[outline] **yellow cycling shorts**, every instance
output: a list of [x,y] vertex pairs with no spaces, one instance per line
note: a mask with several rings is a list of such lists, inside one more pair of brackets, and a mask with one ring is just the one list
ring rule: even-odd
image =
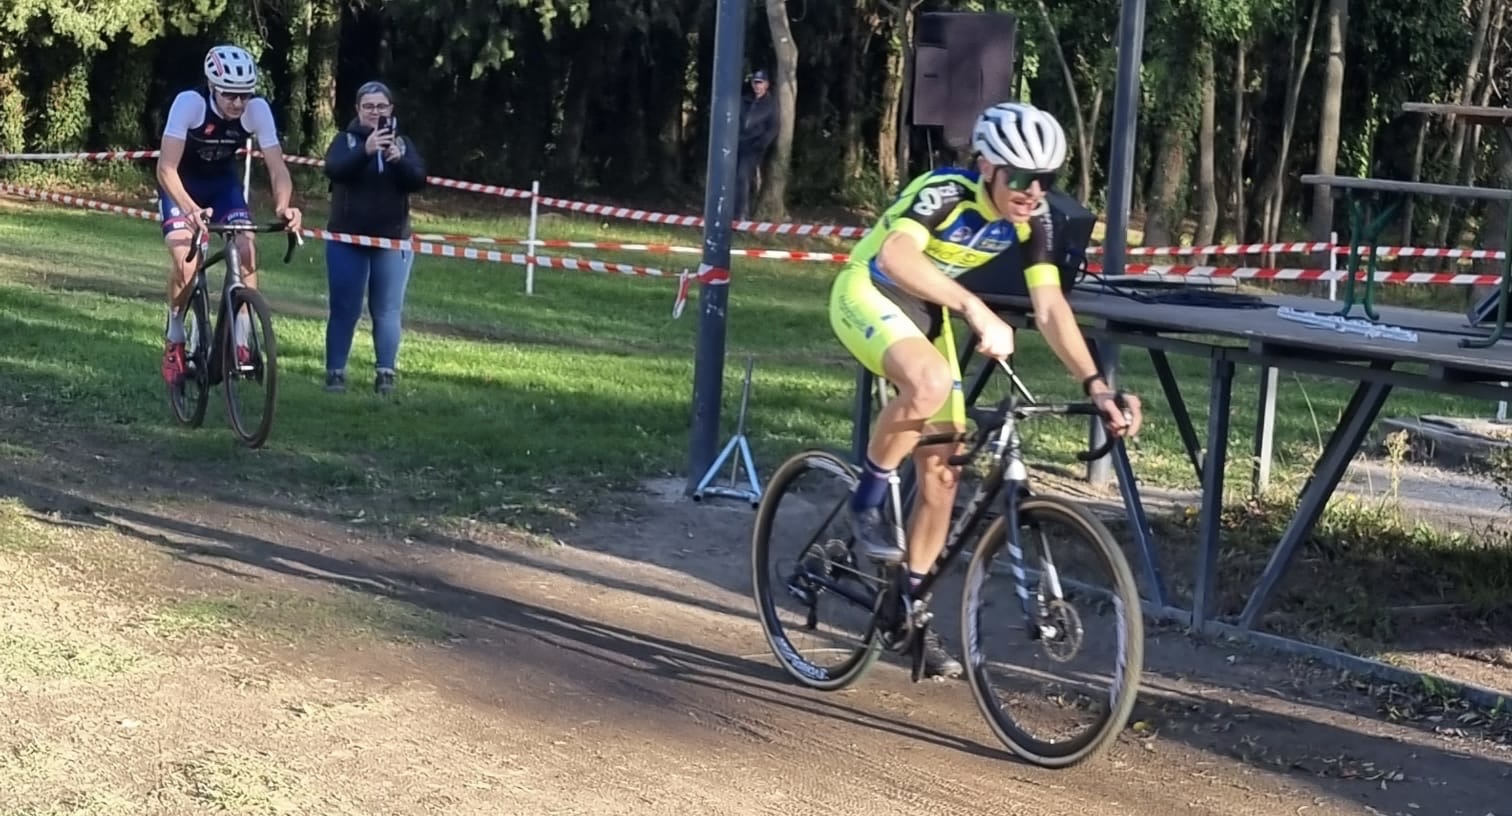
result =
[[869,269],[866,264],[849,264],[836,277],[830,292],[829,315],[833,331],[855,358],[877,376],[885,378],[883,360],[886,350],[900,340],[914,337],[930,340],[946,361],[954,384],[950,395],[943,406],[930,418],[929,423],[964,429],[966,417],[961,372],[948,313],[943,307],[923,301],[901,292],[892,297],[872,281]]

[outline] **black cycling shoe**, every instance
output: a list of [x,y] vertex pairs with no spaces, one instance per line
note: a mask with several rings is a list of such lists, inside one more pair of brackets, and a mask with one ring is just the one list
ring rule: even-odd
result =
[[893,528],[884,520],[880,508],[873,507],[858,511],[848,506],[848,516],[854,539],[852,550],[855,555],[886,563],[893,563],[901,561],[905,554],[904,548],[896,541]]
[[924,643],[924,672],[926,677],[957,678],[961,676],[964,670],[963,665],[955,659],[951,655],[943,646],[939,636],[933,629],[926,632]]

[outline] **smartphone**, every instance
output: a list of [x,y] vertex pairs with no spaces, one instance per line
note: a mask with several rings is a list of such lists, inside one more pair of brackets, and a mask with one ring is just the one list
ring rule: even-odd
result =
[[379,117],[376,129],[380,131],[385,130],[390,128],[391,120],[389,116],[385,115]]

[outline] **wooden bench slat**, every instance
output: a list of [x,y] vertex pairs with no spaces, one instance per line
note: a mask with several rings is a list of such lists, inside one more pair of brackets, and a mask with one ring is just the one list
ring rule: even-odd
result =
[[1451,115],[1460,117],[1474,123],[1497,125],[1512,125],[1512,108],[1441,103],[1405,102],[1402,106],[1403,113],[1421,113],[1435,115]]
[[1512,189],[1490,188],[1397,180],[1328,175],[1304,174],[1299,180],[1305,185],[1324,185],[1335,188],[1445,197],[1454,197],[1479,200],[1512,201]]

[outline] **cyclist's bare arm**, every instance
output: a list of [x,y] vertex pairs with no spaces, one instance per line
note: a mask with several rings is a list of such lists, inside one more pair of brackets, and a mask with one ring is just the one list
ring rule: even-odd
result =
[[991,314],[991,310],[974,294],[938,270],[924,254],[922,245],[916,236],[906,232],[894,232],[886,238],[878,254],[878,262],[888,277],[907,293],[950,309],[965,317],[973,326],[984,313]]
[[[1039,331],[1066,368],[1080,384],[1101,373],[1087,346],[1086,340],[1062,289],[1057,284],[1032,287],[1030,293],[1036,324]],[[1122,416],[1115,409],[1104,406],[1116,433],[1137,434],[1142,422],[1142,408],[1136,396],[1125,395],[1131,420],[1126,426]],[[1112,392],[1109,384],[1100,377],[1088,383],[1087,390],[1093,395]]]
[[186,216],[200,210],[199,205],[195,203],[184,186],[178,171],[179,164],[182,158],[186,143],[184,139],[166,136],[161,138],[160,153],[156,168],[156,176],[160,185],[170,198]]
[[1068,371],[1079,383],[1100,372],[1088,348],[1080,326],[1060,287],[1052,285],[1031,287],[1030,294],[1036,326]]
[[262,149],[275,204],[275,208],[280,214],[291,206],[293,187],[290,174],[280,145]]

